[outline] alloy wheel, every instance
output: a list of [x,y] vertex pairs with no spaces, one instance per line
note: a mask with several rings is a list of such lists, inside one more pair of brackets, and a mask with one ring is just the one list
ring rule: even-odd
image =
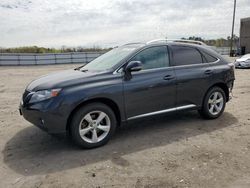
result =
[[212,93],[209,98],[208,103],[208,108],[209,112],[213,115],[216,115],[220,113],[223,108],[224,103],[224,99],[222,93],[221,93],[217,91],[216,91]]
[[89,143],[97,143],[103,140],[108,134],[110,130],[111,126],[111,122],[109,117],[105,112],[99,111],[91,111],[84,116],[80,122],[79,127],[79,131],[81,138],[85,141]]

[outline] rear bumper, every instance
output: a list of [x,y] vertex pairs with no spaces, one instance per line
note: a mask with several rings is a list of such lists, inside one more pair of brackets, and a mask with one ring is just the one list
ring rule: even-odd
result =
[[232,92],[233,90],[234,84],[234,80],[231,81],[227,83],[228,90],[229,94],[228,92],[228,97],[227,102],[231,100],[233,96]]

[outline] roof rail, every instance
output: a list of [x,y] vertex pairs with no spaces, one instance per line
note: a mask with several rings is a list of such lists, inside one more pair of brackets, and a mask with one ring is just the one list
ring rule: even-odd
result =
[[173,42],[188,43],[200,45],[206,46],[206,44],[204,42],[193,40],[176,39],[154,39],[156,40],[152,40],[146,43],[147,44],[155,43],[160,42]]
[[[126,46],[126,45],[144,44],[140,42],[133,42],[133,43],[128,43],[121,46]],[[144,43],[145,44],[145,43]]]

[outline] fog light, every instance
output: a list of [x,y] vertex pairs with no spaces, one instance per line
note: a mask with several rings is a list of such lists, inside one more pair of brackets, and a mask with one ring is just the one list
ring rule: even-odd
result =
[[43,124],[45,123],[43,119],[40,118],[40,121],[41,125],[45,125]]

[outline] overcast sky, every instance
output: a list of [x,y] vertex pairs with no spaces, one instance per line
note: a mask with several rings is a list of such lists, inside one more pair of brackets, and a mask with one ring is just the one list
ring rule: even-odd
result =
[[[114,46],[129,42],[145,41],[157,38],[176,38],[192,36],[194,35],[209,39],[229,36],[231,32],[231,27],[233,7],[233,0],[140,0],[0,0],[0,47],[8,47],[34,45],[50,47],[59,47],[63,45],[70,46],[91,46],[95,45],[103,47]],[[246,17],[250,17],[250,0],[237,0],[237,7],[235,33],[239,35],[240,18]]]

